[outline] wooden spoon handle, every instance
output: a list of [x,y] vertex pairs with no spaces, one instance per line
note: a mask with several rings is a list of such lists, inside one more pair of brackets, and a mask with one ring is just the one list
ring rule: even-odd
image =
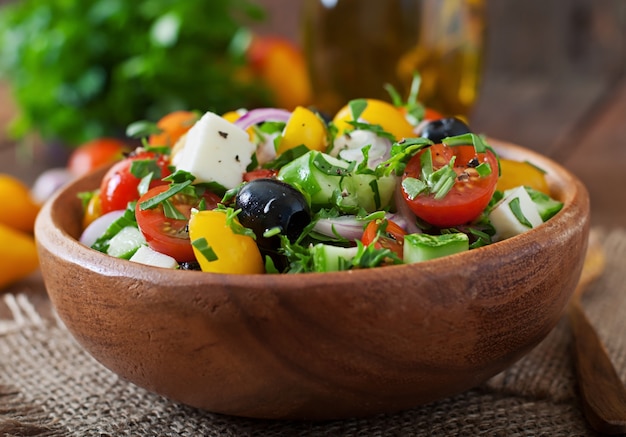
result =
[[606,350],[594,328],[585,314],[578,299],[574,299],[569,305],[568,314],[574,337],[574,350],[579,388],[582,397],[585,416],[590,424],[595,430],[605,434],[621,434],[626,433],[626,390],[610,359]]

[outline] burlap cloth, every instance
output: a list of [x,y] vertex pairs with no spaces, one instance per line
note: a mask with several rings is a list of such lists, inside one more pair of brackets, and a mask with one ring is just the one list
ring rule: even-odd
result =
[[[255,420],[217,415],[174,403],[122,380],[95,361],[77,344],[57,320],[46,298],[40,278],[36,276],[0,293],[0,436],[295,436],[432,436],[436,435],[557,436],[597,435],[585,424],[578,397],[570,348],[571,334],[565,318],[541,344],[522,360],[476,389],[429,405],[398,413],[359,419],[325,422],[298,422]],[[626,379],[626,244],[626,228],[607,231],[597,230],[607,255],[607,270],[586,295],[584,301],[588,316],[593,321],[617,368],[622,380]]]

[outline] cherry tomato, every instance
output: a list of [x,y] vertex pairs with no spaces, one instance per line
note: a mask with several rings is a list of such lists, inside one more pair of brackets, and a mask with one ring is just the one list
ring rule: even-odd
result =
[[393,221],[384,219],[385,220],[372,220],[365,228],[361,241],[366,246],[374,242],[376,249],[388,249],[394,252],[398,257],[403,258],[403,250],[404,238],[406,231]]
[[244,174],[243,178],[244,182],[249,182],[256,179],[268,179],[266,178],[274,179],[278,173],[278,170],[272,169],[258,169],[250,171]]
[[133,162],[140,160],[154,160],[159,168],[161,173],[158,177],[154,177],[150,185],[150,187],[167,184],[159,179],[167,176],[171,173],[168,167],[168,159],[164,156],[156,154],[152,152],[143,152],[130,156],[112,166],[105,175],[101,183],[100,190],[101,211],[102,215],[114,210],[126,209],[128,203],[139,198],[138,186],[141,180],[130,172]]
[[423,120],[427,121],[431,121],[440,119],[444,117],[442,113],[432,108],[428,107],[426,107],[424,113],[424,115]]
[[183,215],[186,219],[174,219],[166,217],[162,204],[150,209],[141,209],[140,204],[168,190],[169,185],[161,185],[152,188],[142,195],[137,203],[135,211],[138,226],[145,238],[147,243],[153,250],[173,257],[179,262],[196,261],[189,236],[188,225],[192,208],[197,208],[203,198],[206,209],[214,209],[221,200],[218,196],[211,192],[207,191],[199,198],[180,193],[173,196],[168,199],[171,205]]
[[96,219],[101,216],[101,202],[100,197],[98,193],[95,193],[89,200],[85,208],[83,219],[83,230]]
[[303,144],[310,150],[325,151],[327,144],[327,133],[325,124],[319,116],[312,111],[299,105],[292,113],[286,125],[276,153],[279,155],[288,150]]
[[[402,194],[410,209],[419,217],[430,224],[440,227],[452,227],[467,223],[477,218],[488,204],[496,188],[498,177],[498,162],[496,156],[490,151],[477,154],[473,146],[462,146],[448,147],[442,144],[436,144],[418,153],[408,162],[403,177],[403,181],[407,178],[420,178],[421,172],[421,156],[429,149],[432,153],[433,170],[435,171],[449,164],[450,160],[455,156],[454,170],[457,175],[454,184],[450,190],[444,197],[437,199],[433,194],[427,193],[420,194],[413,198],[403,189]],[[477,165],[486,162],[491,166],[491,174],[481,177],[475,169]]]
[[170,112],[157,121],[157,126],[161,131],[160,133],[151,135],[149,138],[149,144],[152,146],[164,146],[173,147],[178,141],[193,125],[199,118],[197,113],[190,111],[181,111]]
[[113,138],[98,138],[83,144],[74,150],[69,158],[67,167],[70,172],[77,176],[82,176],[100,167],[120,160],[124,157],[124,153],[128,152],[129,148],[123,141]]
[[206,210],[193,214],[189,222],[189,234],[192,242],[203,238],[218,259],[209,260],[198,248],[192,247],[202,270],[206,272],[221,273],[237,273],[241,274],[256,273],[265,273],[265,268],[262,256],[255,241],[252,237],[234,232],[227,222],[226,212],[216,210],[210,211]]
[[297,106],[310,104],[312,99],[312,91],[306,62],[300,49],[290,41],[281,37],[269,35],[263,36],[254,34],[246,54],[249,65],[256,76],[262,80],[272,93],[276,106],[291,110]]
[[[360,118],[371,124],[375,124],[379,125],[387,132],[391,133],[397,140],[414,137],[414,128],[405,117],[404,112],[390,103],[381,100],[371,99],[366,99],[367,105],[365,109],[360,116]],[[333,120],[333,122],[338,130],[338,135],[340,135],[346,130],[354,128],[348,121],[354,121],[352,115],[349,105],[346,105],[338,111]]]

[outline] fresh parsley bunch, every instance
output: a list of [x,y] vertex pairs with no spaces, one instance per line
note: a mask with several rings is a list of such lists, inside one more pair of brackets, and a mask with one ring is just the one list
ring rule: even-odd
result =
[[190,108],[220,112],[233,109],[268,104],[268,94],[258,82],[239,79],[244,59],[236,59],[229,50],[238,32],[247,24],[263,19],[264,10],[250,0],[144,0],[137,2],[122,0],[20,0],[0,7],[0,72],[9,80],[20,113],[11,126],[11,134],[17,138],[36,131],[45,139],[75,145],[96,137],[122,134],[125,127],[135,120],[156,119],[173,110]]

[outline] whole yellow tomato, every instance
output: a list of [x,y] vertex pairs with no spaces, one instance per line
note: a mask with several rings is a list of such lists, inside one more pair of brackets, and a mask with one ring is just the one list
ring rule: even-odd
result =
[[0,223],[0,254],[0,262],[3,266],[0,269],[0,289],[26,276],[36,270],[38,266],[38,258],[34,238],[30,235]]
[[0,214],[0,223],[23,232],[32,233],[36,216],[39,210],[39,205],[35,202],[31,196],[29,187],[15,177],[5,174],[0,174],[0,205],[2,205],[2,214]]
[[[387,132],[391,134],[398,140],[405,138],[415,137],[414,128],[408,121],[400,108],[396,107],[390,103],[381,100],[373,99],[364,99],[367,105],[358,118],[370,124],[379,125]],[[334,117],[333,122],[338,130],[338,135],[341,135],[344,131],[353,129],[353,127],[349,122],[355,120],[349,103],[338,111]]]

